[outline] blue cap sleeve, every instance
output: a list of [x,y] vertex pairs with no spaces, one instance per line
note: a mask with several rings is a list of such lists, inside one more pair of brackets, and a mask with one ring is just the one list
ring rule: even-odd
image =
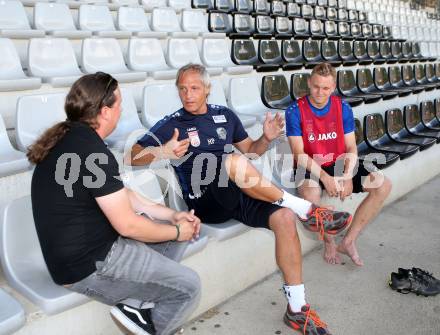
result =
[[342,100],[342,112],[343,122],[344,134],[352,133],[355,129],[355,125],[353,113],[351,106],[346,102]]
[[289,136],[302,136],[301,122],[301,118],[298,106],[296,102],[295,102],[287,108],[285,112],[286,131],[286,135]]

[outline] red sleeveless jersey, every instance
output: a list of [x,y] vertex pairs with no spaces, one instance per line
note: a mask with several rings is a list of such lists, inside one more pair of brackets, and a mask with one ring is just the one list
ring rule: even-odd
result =
[[341,98],[331,95],[329,110],[324,116],[318,116],[314,114],[307,98],[305,97],[300,98],[297,102],[299,108],[301,119],[302,136],[304,145],[304,152],[314,159],[320,166],[328,166],[333,164],[340,155],[346,152],[344,136]]

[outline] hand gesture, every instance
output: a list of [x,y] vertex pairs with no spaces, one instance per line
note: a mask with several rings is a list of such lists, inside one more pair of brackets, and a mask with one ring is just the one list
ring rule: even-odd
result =
[[271,141],[281,136],[284,131],[284,121],[280,114],[279,115],[278,111],[274,117],[272,117],[270,112],[268,112],[267,111],[265,120],[263,126],[263,134],[265,138],[269,141]]
[[[180,235],[179,240],[181,240],[183,229],[187,229],[189,230],[185,232],[188,233],[191,231],[191,236],[188,238],[183,240],[196,239],[199,237],[200,229],[200,223],[201,225],[200,219],[196,216],[194,214],[194,210],[192,210],[188,212],[183,211],[177,212],[173,215],[172,220],[172,224],[176,225],[177,224],[181,225],[180,226],[181,232],[181,237]],[[191,226],[192,227],[192,231],[190,230]]]
[[180,158],[187,152],[190,142],[189,138],[184,139],[180,141],[178,140],[179,134],[179,130],[175,127],[173,135],[170,140],[166,143],[165,142],[164,149],[165,156],[164,158],[174,159],[178,159]]

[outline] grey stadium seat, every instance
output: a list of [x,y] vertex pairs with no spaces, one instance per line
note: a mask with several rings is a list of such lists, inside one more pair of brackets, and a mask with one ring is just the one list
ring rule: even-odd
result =
[[42,30],[31,29],[28,18],[22,3],[19,1],[0,1],[0,36],[3,37],[18,38],[22,38],[43,37],[46,33]]
[[0,289],[0,335],[8,335],[13,333],[23,326],[25,323],[25,315],[24,311],[22,307],[14,298],[9,295],[4,291]]

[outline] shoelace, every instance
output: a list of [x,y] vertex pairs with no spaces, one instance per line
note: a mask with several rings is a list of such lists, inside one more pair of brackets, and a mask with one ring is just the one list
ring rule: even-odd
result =
[[323,240],[324,238],[325,231],[324,226],[324,222],[327,221],[332,221],[333,219],[333,214],[326,208],[320,207],[316,207],[312,215],[315,217],[316,225],[316,226],[319,231],[319,240]]
[[309,308],[306,314],[306,320],[304,324],[303,333],[305,335],[306,335],[306,331],[309,320],[310,319],[312,320],[317,328],[327,328],[327,326],[319,317],[316,312],[309,307]]
[[412,271],[414,274],[423,276],[424,277],[428,277],[425,279],[428,279],[430,281],[435,281],[436,279],[433,275],[433,274],[419,268],[413,268]]

